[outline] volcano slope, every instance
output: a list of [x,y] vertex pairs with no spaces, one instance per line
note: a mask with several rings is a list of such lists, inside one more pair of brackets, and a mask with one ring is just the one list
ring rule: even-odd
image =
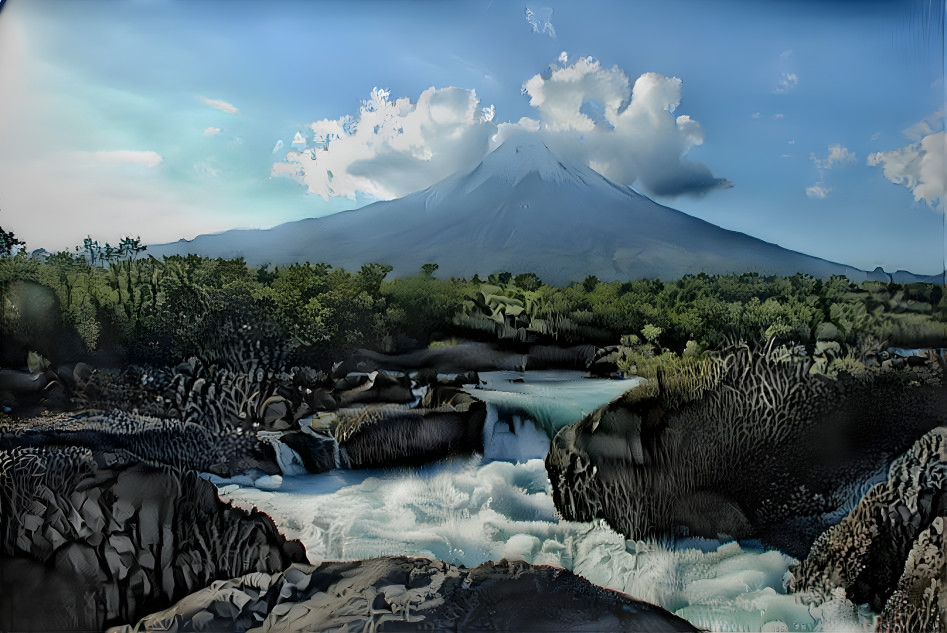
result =
[[393,266],[392,276],[415,275],[423,264],[437,263],[439,276],[469,277],[503,271],[535,273],[547,283],[562,285],[594,275],[604,281],[650,278],[675,279],[687,274],[749,272],[785,275],[804,273],[822,278],[840,274],[858,282],[874,274],[800,253],[707,222],[655,202],[626,186],[615,184],[587,166],[563,159],[540,142],[511,139],[492,152],[471,172],[455,174],[425,189],[395,200],[378,202],[355,210],[283,224],[268,230],[236,230],[147,248],[154,256],[198,254],[210,257],[244,257],[249,265],[323,262],[353,271],[370,261]]

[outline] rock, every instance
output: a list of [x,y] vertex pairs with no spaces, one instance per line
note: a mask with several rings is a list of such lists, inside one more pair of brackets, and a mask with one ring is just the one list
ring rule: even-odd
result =
[[880,633],[907,633],[911,631],[947,631],[947,540],[944,535],[947,516],[938,516],[929,527],[919,534],[909,554],[901,577],[894,592],[888,600],[883,610],[876,630]]
[[464,394],[455,396],[460,406],[445,405],[434,408],[409,409],[395,406],[369,408],[356,412],[341,420],[335,430],[335,437],[340,447],[343,467],[358,468],[420,464],[454,454],[464,454],[483,450],[482,438],[483,424],[486,417],[486,406]]
[[319,432],[313,431],[311,432],[287,432],[282,434],[280,441],[284,443],[298,454],[308,472],[313,473],[321,473],[338,467],[338,445],[333,436]]
[[939,374],[932,383],[915,370],[866,372],[857,377],[842,373],[837,380],[810,374],[808,362],[771,351],[739,347],[717,357],[710,365],[693,364],[691,372],[661,377],[643,388],[636,389],[555,435],[546,462],[556,506],[565,519],[583,521],[601,518],[630,539],[667,535],[755,537],[794,556],[804,557],[817,536],[834,523],[851,507],[851,489],[875,474],[931,427],[947,423],[947,395]]
[[280,574],[244,576],[192,594],[170,608],[142,619],[134,626],[117,627],[110,633],[131,633],[135,631],[246,631],[257,626],[265,618],[267,630],[352,631],[480,630],[485,631],[698,631],[691,625],[661,608],[594,585],[564,569],[510,561],[490,562],[468,569],[422,558],[387,557],[362,561],[325,563],[317,567],[296,564]]
[[120,411],[95,411],[76,415],[62,415],[30,420],[27,428],[7,429],[0,427],[0,449],[11,449],[16,447],[81,446],[101,453],[119,452],[137,457],[141,461],[153,464],[163,464],[229,476],[257,468],[268,474],[275,474],[279,472],[272,448],[249,433],[243,433],[236,429],[212,430],[198,425],[177,420],[166,420]]
[[254,481],[254,486],[259,489],[264,490],[278,490],[282,484],[282,476],[278,475],[267,475],[260,477]]
[[[932,557],[927,552],[943,541],[943,517],[947,514],[947,426],[941,426],[926,434],[891,465],[887,482],[875,485],[846,517],[819,537],[806,558],[793,573],[792,589],[809,602],[820,602],[840,587],[848,599],[857,604],[868,603],[876,611],[886,610],[888,626],[897,631],[896,622],[905,618],[924,618],[923,611],[937,604],[921,597],[928,586],[937,590],[937,569],[944,570],[944,550]],[[901,592],[898,597],[892,597],[896,589]]]
[[608,347],[597,349],[594,355],[591,359],[588,365],[588,369],[591,375],[603,377],[608,376],[618,371],[618,362],[621,358],[622,347],[618,346],[608,346]]
[[353,361],[356,366],[405,371],[426,368],[433,368],[439,373],[445,374],[471,371],[522,370],[526,367],[527,359],[526,355],[503,351],[499,346],[482,343],[462,343],[455,346],[422,350],[398,355],[387,355],[368,350],[360,350]]
[[373,372],[359,381],[346,379],[336,383],[336,397],[341,407],[348,407],[354,404],[381,403],[409,403],[414,401],[414,395],[411,390],[411,380],[405,376],[396,378],[380,372]]
[[[113,624],[135,620],[215,581],[253,572],[275,573],[292,563],[306,561],[303,545],[280,536],[269,517],[256,511],[249,513],[219,501],[214,486],[191,471],[132,463],[128,455],[101,456],[81,447],[0,449],[0,597],[0,631],[100,630]],[[28,517],[39,516],[39,525]]]

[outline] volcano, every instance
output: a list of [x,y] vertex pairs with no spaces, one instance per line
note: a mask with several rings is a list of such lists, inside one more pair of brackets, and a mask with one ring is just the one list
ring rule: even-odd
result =
[[604,281],[649,278],[671,279],[702,272],[713,274],[753,272],[782,275],[804,273],[819,277],[841,274],[856,282],[869,278],[889,279],[882,271],[871,273],[797,252],[707,222],[655,202],[627,186],[618,185],[588,167],[561,158],[540,141],[508,142],[495,149],[473,170],[448,177],[426,189],[395,200],[384,201],[329,216],[286,223],[267,230],[236,230],[148,248],[156,256],[194,253],[211,257],[244,257],[249,265],[324,262],[353,271],[371,261],[393,266],[392,276],[415,275],[423,264],[438,263],[438,276],[468,277],[503,271],[536,273],[544,282],[561,285],[593,275]]

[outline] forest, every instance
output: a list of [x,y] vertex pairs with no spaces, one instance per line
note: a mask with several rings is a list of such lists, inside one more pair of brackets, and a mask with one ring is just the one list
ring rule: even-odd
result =
[[[390,267],[372,262],[354,273],[321,263],[249,268],[241,258],[213,259],[195,256],[149,257],[138,239],[124,238],[117,247],[100,246],[89,238],[83,247],[36,258],[8,247],[0,262],[0,281],[3,291],[3,323],[5,367],[23,365],[30,350],[52,361],[169,364],[194,356],[208,360],[231,336],[248,334],[303,352],[320,366],[327,366],[359,347],[392,353],[471,340],[496,342],[512,348],[533,343],[572,345],[587,343],[599,346],[646,343],[663,353],[716,349],[730,341],[776,339],[782,343],[812,346],[821,341],[856,351],[871,346],[930,347],[944,344],[947,300],[940,285],[921,283],[904,284],[869,281],[856,284],[839,275],[824,280],[805,275],[777,277],[748,273],[737,275],[689,275],[672,281],[646,280],[603,282],[592,276],[564,287],[547,286],[533,273],[494,272],[485,279],[438,279],[436,263],[427,264],[413,277],[387,279]],[[55,334],[39,336],[34,330],[45,327]]]

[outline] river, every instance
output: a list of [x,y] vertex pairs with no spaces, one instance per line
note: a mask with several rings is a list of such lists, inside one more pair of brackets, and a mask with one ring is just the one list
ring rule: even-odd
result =
[[701,628],[718,631],[873,631],[873,614],[863,608],[857,609],[840,597],[817,608],[804,606],[784,590],[794,559],[778,551],[761,547],[758,543],[696,539],[669,541],[627,541],[602,522],[582,523],[562,520],[556,511],[543,461],[552,434],[637,385],[637,380],[591,380],[578,371],[482,372],[483,384],[467,391],[488,404],[488,416],[484,431],[485,454],[447,459],[418,468],[349,471],[337,470],[316,475],[285,476],[274,486],[256,487],[249,478],[222,479],[210,476],[223,499],[245,508],[254,506],[270,515],[287,537],[303,541],[311,561],[358,559],[393,554],[430,557],[471,567],[486,561],[506,558],[565,567],[595,583],[665,607]]

